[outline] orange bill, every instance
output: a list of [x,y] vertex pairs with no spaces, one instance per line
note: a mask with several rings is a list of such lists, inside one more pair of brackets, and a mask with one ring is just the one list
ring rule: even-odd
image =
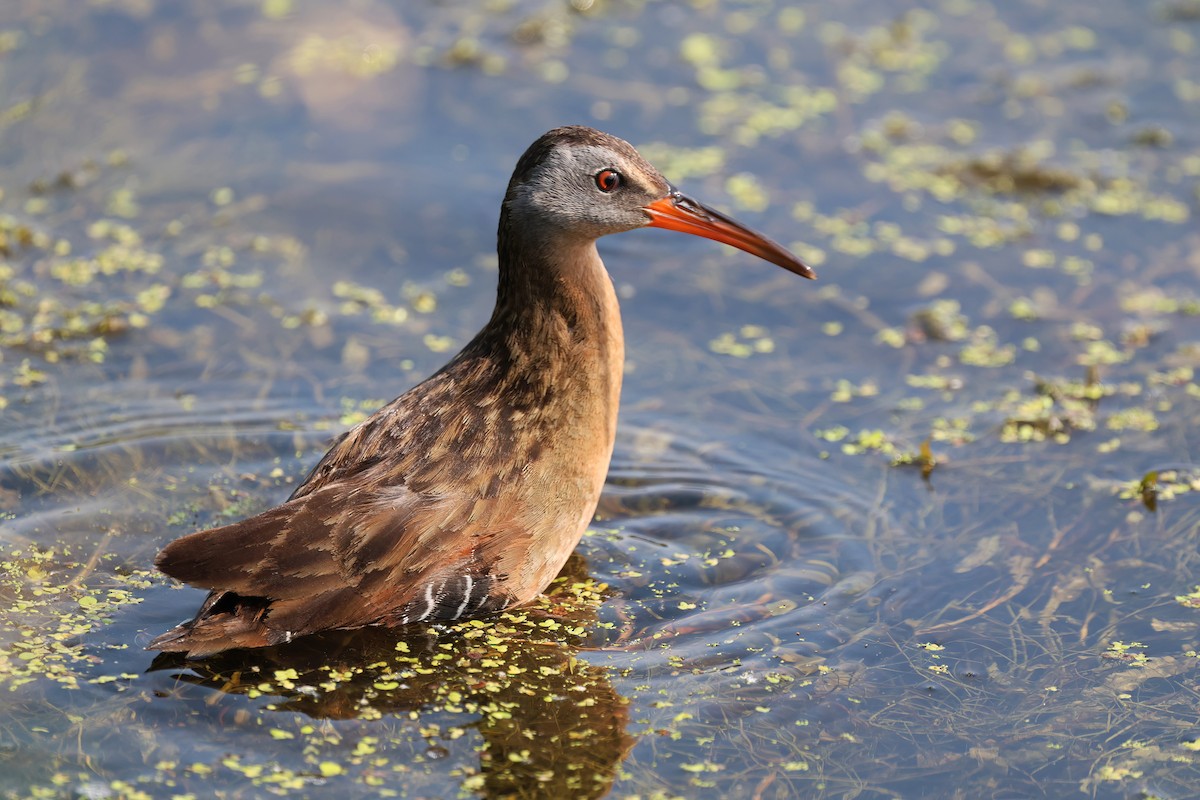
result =
[[816,277],[815,272],[782,246],[725,215],[673,189],[667,196],[642,207],[650,218],[649,226],[682,232],[707,238],[730,245],[784,268],[798,275],[812,279]]

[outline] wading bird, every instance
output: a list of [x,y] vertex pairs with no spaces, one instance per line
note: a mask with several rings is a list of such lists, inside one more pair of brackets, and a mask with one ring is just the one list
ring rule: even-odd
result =
[[499,276],[496,306],[488,323],[447,365],[343,435],[283,504],[241,522],[184,536],[165,547],[155,561],[160,571],[211,592],[194,618],[155,638],[147,648],[201,657],[229,649],[268,646],[323,630],[443,622],[487,615],[531,601],[554,579],[593,518],[613,451],[624,356],[622,326],[614,287],[594,245],[600,236],[647,227],[665,228],[725,242],[809,279],[816,275],[783,247],[676,190],[627,142],[585,126],[553,129],[534,142],[517,163],[502,204],[498,233]]

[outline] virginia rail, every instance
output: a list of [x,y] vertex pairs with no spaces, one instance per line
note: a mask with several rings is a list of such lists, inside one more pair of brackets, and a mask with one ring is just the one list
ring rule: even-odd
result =
[[667,228],[730,244],[809,279],[813,270],[779,245],[676,190],[627,142],[590,128],[573,125],[552,130],[535,141],[518,161],[502,204],[498,233],[499,276],[496,306],[488,323],[447,365],[343,435],[283,504],[241,522],[184,536],[163,549],[155,563],[164,573],[211,592],[194,618],[155,638],[147,648],[201,657],[228,649],[268,646],[322,630],[443,622],[492,614],[533,600],[555,578],[594,515],[614,445],[624,349],[617,297],[594,243],[603,235],[647,227]]

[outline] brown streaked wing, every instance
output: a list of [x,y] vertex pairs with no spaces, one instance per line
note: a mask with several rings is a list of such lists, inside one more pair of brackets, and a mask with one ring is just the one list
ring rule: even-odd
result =
[[186,536],[166,546],[156,563],[164,572],[195,586],[271,600],[267,621],[271,628],[299,634],[329,628],[354,627],[379,621],[410,604],[427,583],[444,575],[486,574],[493,543],[517,534],[513,519],[493,501],[459,497],[426,497],[397,486],[371,493],[336,483],[239,523]]
[[[485,395],[496,385],[498,366],[486,358],[467,358],[461,353],[438,372],[381,408],[339,438],[288,499],[299,499],[336,484],[342,484],[353,491],[356,487],[414,485],[421,491],[445,483],[452,487],[457,483],[440,474],[439,460],[450,460],[454,476],[478,466],[463,456],[467,442],[458,440],[455,434],[465,428],[478,435],[482,432],[480,420],[481,411],[472,399],[461,395],[463,386],[474,386]],[[494,396],[503,397],[509,393],[503,386],[495,387]],[[488,438],[488,443],[498,448],[503,445]]]

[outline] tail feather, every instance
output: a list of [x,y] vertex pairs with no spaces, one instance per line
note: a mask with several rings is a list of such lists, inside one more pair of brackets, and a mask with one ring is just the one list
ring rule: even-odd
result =
[[196,532],[175,540],[162,549],[155,560],[155,565],[164,573],[193,585],[215,590],[234,588],[240,581],[248,578],[255,567],[267,559],[271,548],[286,523],[287,517],[284,506],[227,526]]
[[263,620],[267,602],[259,598],[240,598],[227,593],[213,592],[194,618],[179,625],[153,639],[146,647],[147,650],[184,653],[188,658],[201,658],[230,649],[262,647],[286,641],[287,635],[271,630]]

